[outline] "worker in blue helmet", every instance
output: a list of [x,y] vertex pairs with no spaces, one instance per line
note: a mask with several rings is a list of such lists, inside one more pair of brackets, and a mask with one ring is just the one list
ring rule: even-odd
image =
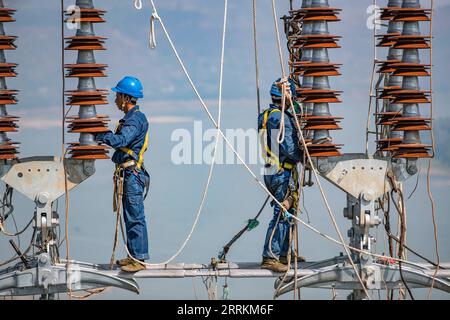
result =
[[[300,147],[295,120],[290,108],[295,108],[293,101],[296,97],[296,85],[291,79],[283,78],[274,82],[270,91],[272,102],[267,110],[259,115],[258,124],[265,167],[264,181],[269,191],[286,210],[295,213],[298,205],[298,179],[297,164],[303,160],[304,154]],[[271,204],[274,209],[274,213],[268,228],[263,251],[261,268],[281,273],[287,271],[288,255],[294,255],[289,242],[289,235],[291,223],[285,216],[282,209],[274,200]],[[284,117],[284,137],[280,133],[282,122]],[[285,109],[283,116],[282,99],[285,99]],[[304,261],[304,257],[298,257],[297,261]]]
[[114,210],[120,210],[119,201],[123,209],[123,215],[126,227],[127,245],[130,257],[116,261],[123,272],[134,272],[145,269],[144,261],[149,259],[147,227],[144,210],[144,201],[149,187],[150,177],[144,166],[143,156],[148,147],[148,136],[149,124],[146,117],[137,104],[137,100],[144,97],[142,84],[137,78],[126,76],[111,90],[116,92],[115,104],[125,115],[119,122],[115,132],[110,131],[96,135],[96,140],[104,143],[115,149],[112,160],[116,165],[114,177],[115,185]]

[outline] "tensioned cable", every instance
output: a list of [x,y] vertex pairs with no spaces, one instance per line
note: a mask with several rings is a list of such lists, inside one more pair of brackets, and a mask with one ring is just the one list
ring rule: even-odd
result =
[[[217,124],[210,111],[199,92],[185,66],[168,32],[162,19],[160,17],[159,21],[172,50],[176,57],[180,66],[196,96],[201,104],[208,117],[215,127],[217,128]],[[384,259],[389,259],[392,261],[400,261],[411,264],[411,262],[400,259],[374,253],[356,248],[346,244],[346,243],[335,239],[300,219],[296,217],[293,218],[309,229],[330,241],[345,247],[353,251]],[[243,159],[223,132],[222,130],[219,130],[220,135],[230,149],[236,156],[239,161],[256,182],[271,198],[275,203],[282,207],[281,203],[273,196],[261,180],[260,180]],[[157,12],[156,7],[153,0],[150,0],[156,14]],[[284,213],[288,213],[285,209]]]

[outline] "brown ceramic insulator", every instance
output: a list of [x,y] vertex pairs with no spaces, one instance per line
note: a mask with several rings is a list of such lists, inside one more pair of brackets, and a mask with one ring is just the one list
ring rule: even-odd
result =
[[18,90],[0,90],[0,105],[13,104],[17,104],[17,100],[15,96],[18,92]]
[[378,150],[386,152],[396,150],[398,145],[402,143],[403,138],[388,138],[386,139],[378,140],[377,142]]
[[318,90],[304,89],[300,89],[296,92],[300,98],[298,99],[303,103],[338,103],[342,102],[338,97],[342,91],[330,90]]
[[391,61],[389,62],[387,61],[382,63],[377,73],[387,73],[393,76],[430,76],[429,69],[430,71],[430,65],[425,64],[413,63],[405,63],[398,61]]
[[378,60],[377,65],[379,65],[378,73],[390,73],[396,70],[390,66],[394,63],[399,63],[402,61],[400,60],[387,60],[385,61],[379,61]]
[[415,90],[395,90],[390,93],[392,102],[396,104],[402,104],[425,103],[430,103],[430,100],[428,98],[430,93],[429,91]]
[[394,39],[394,37],[402,35],[399,33],[389,33],[391,34],[377,35],[378,41],[377,46],[380,47],[389,47],[393,46],[396,42]]
[[103,64],[66,64],[65,67],[67,70],[66,77],[79,77],[77,78],[86,77],[106,77],[105,68],[109,65]]
[[389,126],[394,124],[396,118],[402,117],[402,111],[397,111],[399,112],[384,112],[376,114],[377,124],[380,125]]
[[75,15],[77,12],[73,11],[74,12],[67,12],[65,13],[68,18],[64,21],[67,22],[78,23],[82,22],[101,23],[105,22],[105,21],[102,17],[106,12],[106,11],[98,9],[91,9],[81,8],[79,12],[80,15],[79,18],[76,18]]
[[328,7],[329,8],[303,8],[298,10],[294,10],[290,11],[294,21],[324,21],[333,22],[340,21],[338,15],[341,9]]
[[311,157],[330,157],[339,156],[343,155],[339,152],[339,150],[342,145],[339,145],[331,143],[324,143],[322,144],[309,144],[307,145],[308,151]]
[[411,63],[394,63],[390,65],[393,70],[392,75],[395,76],[430,76],[430,65],[425,64]]
[[343,119],[342,117],[326,116],[308,116],[303,118],[304,122],[305,120],[304,130],[342,130],[338,123],[340,122],[339,120]]
[[0,117],[0,132],[17,132],[18,127],[17,124],[19,117],[9,116],[3,116],[5,117]]
[[92,118],[82,119],[78,117],[73,117],[66,122],[69,123],[68,129],[69,127],[69,132],[74,133],[98,133],[105,132],[109,131],[107,125],[110,120],[106,117],[100,117],[96,116],[98,117]]
[[71,36],[73,37],[69,37],[65,38],[68,45],[65,49],[66,50],[106,50],[106,48],[102,45],[106,42],[104,41],[108,38],[96,36]]
[[3,142],[3,143],[0,147],[0,159],[2,160],[6,160],[13,159],[17,158],[17,154],[19,153],[17,149],[17,145],[21,143],[17,142],[14,142],[9,139],[7,141]]
[[292,74],[300,76],[312,76],[310,77],[319,76],[337,76],[341,75],[338,70],[341,64],[323,63],[301,62],[295,62],[291,64],[292,70]]
[[14,43],[17,38],[16,36],[0,35],[0,50],[14,50],[17,48]]
[[341,37],[332,35],[302,35],[300,36],[295,36],[293,40],[294,42],[292,46],[294,48],[310,49],[323,48],[341,48],[337,43]]
[[412,90],[405,90],[398,87],[385,87],[381,92],[378,97],[378,98],[387,100],[391,100],[392,103],[400,104],[401,103],[411,104],[412,103],[428,103],[430,102],[428,98],[430,91]]
[[66,91],[66,95],[68,96],[67,105],[103,105],[108,104],[107,98],[108,90],[100,89],[92,91],[84,91],[72,90]]
[[101,145],[94,145],[82,146],[78,143],[71,143],[69,148],[69,153],[72,158],[82,160],[109,159],[108,155],[109,147]]
[[391,37],[391,40],[395,43],[391,46],[396,49],[430,49],[430,36],[416,35],[398,35],[400,36],[395,36]]
[[431,9],[419,8],[399,8],[391,11],[395,12],[394,13],[394,17],[392,19],[396,21],[430,21],[430,19]]
[[395,123],[392,128],[393,131],[427,131],[431,130],[430,124],[431,120],[431,118],[416,117],[400,117],[395,119]]
[[420,144],[401,144],[399,145],[398,145],[396,150],[394,150],[393,154],[394,158],[431,158],[431,152],[430,150],[431,146]]
[[396,16],[399,8],[400,9],[402,8],[398,7],[387,7],[385,8],[381,8],[380,11],[380,19],[383,20],[393,20]]
[[17,66],[17,64],[13,63],[0,63],[0,77],[16,77],[17,75],[15,69]]
[[13,15],[16,10],[15,9],[7,8],[0,8],[0,23],[7,22],[12,22],[17,21],[13,18],[12,17]]

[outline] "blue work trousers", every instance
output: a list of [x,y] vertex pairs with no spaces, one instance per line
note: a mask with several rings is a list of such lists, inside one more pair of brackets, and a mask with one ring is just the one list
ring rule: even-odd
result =
[[[283,216],[281,216],[278,221],[278,217],[282,211],[279,205],[272,201],[271,204],[274,208],[274,212],[267,231],[263,253],[263,257],[270,258],[279,258],[279,256],[287,256],[287,252],[289,251],[289,234],[290,226],[289,222],[285,220]],[[265,175],[264,180],[267,187],[273,196],[281,203],[284,201],[289,188],[289,184],[291,176],[291,170],[282,169],[282,170],[272,175]],[[275,229],[271,244],[269,243],[274,227]],[[271,253],[269,247],[269,246],[271,246]]]
[[122,201],[127,238],[127,244],[129,252],[135,259],[144,260],[149,259],[148,246],[148,237],[147,228],[144,210],[144,203],[145,175],[143,171],[124,169],[124,179],[123,196]]

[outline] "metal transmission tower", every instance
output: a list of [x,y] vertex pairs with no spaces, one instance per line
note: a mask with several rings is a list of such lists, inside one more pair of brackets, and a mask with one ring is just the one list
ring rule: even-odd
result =
[[[94,159],[107,159],[107,147],[99,145],[94,139],[95,133],[106,131],[107,117],[96,114],[95,105],[107,104],[106,95],[107,91],[96,88],[94,78],[104,76],[105,64],[97,64],[94,58],[93,50],[104,50],[102,38],[94,35],[93,23],[104,22],[101,16],[106,12],[94,8],[92,0],[77,0],[71,12],[67,12],[69,22],[78,24],[77,35],[67,38],[68,45],[66,50],[78,50],[78,60],[76,64],[66,65],[68,77],[79,78],[78,89],[67,92],[69,105],[79,105],[80,109],[77,117],[69,117],[70,132],[80,133],[80,142],[71,144],[70,150],[71,158],[41,157],[34,157],[0,163],[0,178],[9,186],[27,197],[35,203],[34,222],[34,230],[29,249],[35,247],[38,251],[30,255],[15,247],[21,261],[15,265],[0,271],[0,295],[22,296],[27,295],[40,295],[45,299],[52,299],[56,293],[79,291],[112,286],[136,292],[140,291],[137,284],[133,279],[124,279],[104,273],[107,268],[92,264],[74,261],[69,262],[60,258],[59,252],[60,242],[58,238],[59,214],[53,210],[55,201],[95,173]],[[14,37],[0,36],[0,49],[14,48],[12,44]],[[15,103],[12,91],[2,90],[0,99],[4,103]],[[6,21],[12,11],[11,9],[0,10],[0,21]],[[16,65],[6,66],[2,64],[0,68],[12,68]],[[4,113],[4,105],[0,108]],[[0,58],[4,57],[1,50]],[[12,151],[10,157],[15,157]]]
[[[381,224],[382,220],[376,209],[380,204],[384,195],[392,190],[397,191],[403,182],[417,173],[417,158],[429,157],[428,146],[421,143],[419,131],[430,129],[429,123],[431,119],[420,117],[418,103],[428,103],[429,92],[420,90],[418,77],[428,75],[427,66],[420,63],[418,50],[430,48],[429,37],[420,34],[418,21],[430,21],[429,10],[420,8],[419,0],[389,1],[388,7],[383,9],[382,18],[390,21],[387,35],[381,36],[379,45],[390,48],[388,60],[381,63],[380,72],[386,75],[386,86],[381,90],[380,98],[385,99],[383,112],[378,113],[379,124],[385,126],[378,142],[379,151],[372,157],[365,154],[339,154],[337,146],[331,143],[329,130],[340,129],[337,123],[340,118],[331,116],[328,103],[338,102],[338,92],[330,89],[328,77],[339,75],[338,66],[329,62],[328,49],[337,47],[338,36],[329,35],[328,22],[339,21],[337,14],[340,10],[330,6],[328,0],[304,0],[300,10],[291,10],[289,17],[284,17],[291,60],[291,77],[297,80],[299,99],[307,113],[302,118],[304,131],[309,139],[308,150],[320,175],[347,194],[347,206],[344,210],[344,216],[352,221],[352,226],[348,231],[349,245],[367,253],[352,251],[351,257],[341,256],[307,266],[315,269],[313,273],[296,279],[291,278],[282,285],[279,280],[274,284],[280,295],[301,287],[316,287],[354,290],[349,299],[368,299],[349,262],[349,257],[357,264],[359,274],[366,288],[370,290],[411,288],[431,286],[433,279],[426,269],[416,264],[387,262],[373,257],[370,253],[375,253],[373,244],[376,240],[370,233],[371,229]],[[435,279],[435,287],[449,292],[450,284],[447,280]]]

